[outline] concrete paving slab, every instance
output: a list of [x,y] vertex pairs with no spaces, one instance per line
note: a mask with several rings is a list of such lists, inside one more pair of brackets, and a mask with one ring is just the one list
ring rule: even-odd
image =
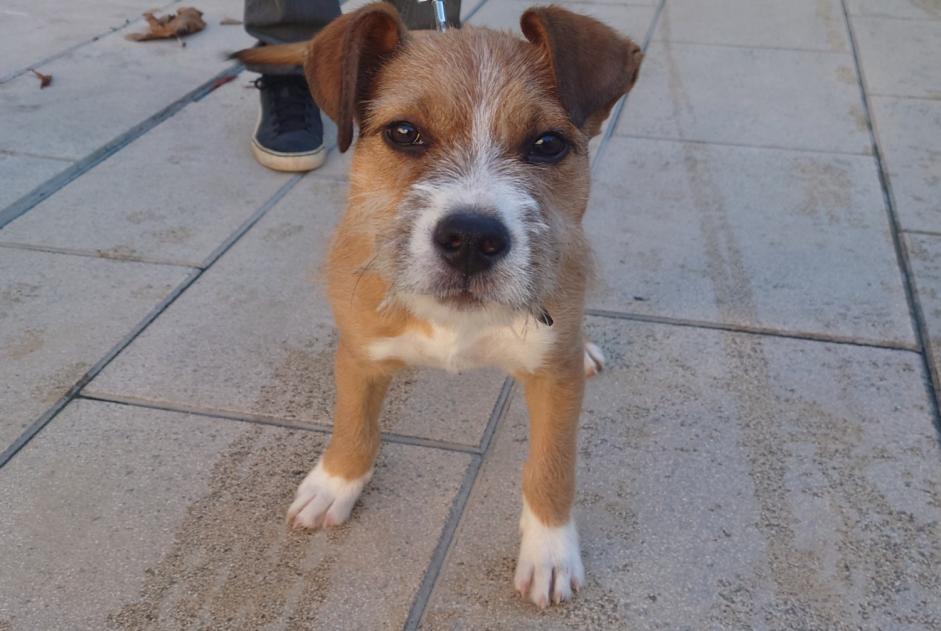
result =
[[913,19],[941,19],[941,3],[937,0],[847,0],[847,6],[851,15]]
[[0,620],[14,629],[195,628],[329,628],[401,629],[470,460],[465,454],[390,444],[384,445],[376,473],[349,525],[324,533],[292,533],[284,526],[284,514],[295,488],[322,448],[324,435],[79,400],[73,403],[0,473],[0,534],[6,571],[0,573]]
[[671,0],[665,4],[654,38],[682,42],[723,45],[849,52],[849,39],[841,2],[837,0],[791,0],[782,3],[774,0]]
[[[626,4],[606,4],[587,2],[555,2],[559,5],[578,13],[596,18],[617,29],[638,42],[642,42],[649,27],[654,14],[654,6],[638,6]],[[471,23],[478,26],[485,26],[497,29],[510,29],[520,34],[519,23],[520,17],[526,9],[539,4],[525,0],[489,0],[474,16]]]
[[605,372],[588,387],[579,445],[579,497],[576,510],[589,582],[573,603],[540,613],[513,593],[511,582],[517,549],[518,481],[527,433],[522,398],[516,397],[484,463],[426,613],[424,629],[775,629],[936,628],[941,622],[941,456],[917,354],[911,353],[591,318],[587,332],[609,355]]
[[[165,1],[155,3],[151,0],[99,0],[63,3],[57,0],[5,0],[0,16],[0,80],[8,75],[97,36],[125,26],[131,21],[136,21],[145,10],[153,10],[156,6],[172,4]],[[25,47],[22,42],[30,42]]]
[[941,231],[941,101],[872,96],[870,101],[876,132],[880,142],[885,166],[889,175],[896,208],[902,227],[911,230]]
[[9,446],[23,430],[61,397],[144,317],[190,271],[185,268],[119,262],[7,248],[0,248],[0,411],[0,452]]
[[[97,396],[129,398],[200,410],[209,409],[305,423],[330,424],[334,393],[333,362],[336,334],[319,269],[325,260],[330,235],[346,204],[346,183],[309,177],[304,180],[88,386],[87,392]],[[437,371],[404,374],[392,387],[382,419],[386,431],[477,446],[502,385],[502,375],[491,370],[455,376]]]
[[245,80],[236,80],[193,104],[61,190],[0,231],[0,242],[13,242],[78,250],[103,256],[154,259],[199,266],[215,248],[269,199],[290,177],[261,167],[250,153],[249,138],[254,128],[258,107],[258,92],[244,87]]
[[589,305],[610,310],[897,344],[912,345],[914,340],[908,308],[874,160],[868,157],[613,137],[595,173],[590,206],[584,222],[603,276],[601,286],[589,297]]
[[941,375],[941,236],[937,235],[905,234],[904,238],[910,257],[918,299],[921,305],[928,331],[931,353],[930,360]]
[[860,62],[869,93],[873,94],[941,99],[941,65],[937,61],[941,45],[941,21],[888,19],[861,17],[851,17],[858,45]]
[[0,211],[50,178],[69,167],[72,163],[67,161],[6,153],[0,153],[0,182],[4,182],[0,190]]
[[637,83],[631,94],[616,130],[618,134],[777,147],[867,154],[871,152],[871,144],[852,59],[849,54],[680,44],[660,41],[651,44]]
[[239,27],[218,25],[223,15],[239,8],[224,0],[207,0],[200,5],[208,25],[206,30],[187,38],[185,48],[175,41],[132,42],[125,40],[122,33],[113,33],[39,68],[42,72],[55,76],[51,87],[41,91],[34,75],[22,75],[4,84],[0,94],[0,108],[5,114],[0,120],[0,149],[74,159],[83,157],[190,92],[233,64],[224,58],[226,53],[251,44],[253,40]]

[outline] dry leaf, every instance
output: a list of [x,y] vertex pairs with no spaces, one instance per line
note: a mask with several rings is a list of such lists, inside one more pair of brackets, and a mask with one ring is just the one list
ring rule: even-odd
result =
[[207,26],[202,17],[202,12],[192,7],[180,7],[176,14],[171,14],[158,18],[151,12],[144,13],[150,29],[144,33],[136,33],[128,34],[126,38],[133,41],[144,41],[156,39],[168,39],[177,38],[201,31]]
[[32,68],[31,71],[40,81],[40,90],[50,86],[52,84],[53,76],[45,74],[39,72]]
[[220,21],[220,25],[241,25],[244,23],[240,20],[227,17],[225,17]]
[[232,81],[236,78],[235,75],[227,75],[222,77],[217,78],[213,83],[210,89],[210,91],[214,90]]

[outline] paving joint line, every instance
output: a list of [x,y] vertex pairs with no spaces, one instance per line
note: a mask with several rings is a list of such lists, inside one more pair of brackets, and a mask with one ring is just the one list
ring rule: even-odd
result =
[[278,191],[234,231],[207,259],[203,268],[193,270],[173,289],[135,326],[76,382],[67,391],[62,397],[29,425],[0,455],[0,469],[24,447],[70,403],[80,392],[154,321],[192,285],[226,252],[295,186],[304,176],[300,174],[291,177]]
[[[590,173],[594,175],[597,165],[601,163],[601,159],[610,140],[615,135],[614,131],[618,123],[627,101],[629,94],[625,94],[618,101],[609,117],[609,122],[603,133],[596,153],[590,165]],[[641,47],[642,51],[646,54],[652,41],[660,18],[663,12],[667,0],[660,0],[655,11]]]
[[16,242],[0,241],[1,248],[24,250],[70,256],[76,256],[122,262],[138,263],[196,269],[202,269],[202,264],[191,263],[141,256],[135,256],[111,254],[103,251],[98,251],[75,249]]
[[691,328],[725,331],[727,332],[825,343],[917,353],[921,352],[916,346],[899,343],[866,340],[808,332],[789,332],[771,328],[687,319],[594,308],[586,308],[585,313],[588,316],[600,317]]
[[[25,67],[11,72],[4,76],[0,77],[0,85],[7,83],[35,69],[57,60],[83,47],[98,41],[105,37],[124,29],[143,20],[143,13],[134,19],[125,18],[125,23],[114,27],[110,27],[109,30],[101,32],[88,39],[75,44]],[[153,10],[156,11],[164,11],[170,7],[183,1],[181,0],[172,0],[172,1]]]
[[659,39],[653,39],[655,43],[671,45],[673,44],[702,47],[706,46],[711,47],[753,50],[766,50],[790,52],[801,52],[850,55],[850,51],[816,48],[793,47],[783,46],[769,46],[738,44],[703,42],[699,42],[687,40]]
[[691,139],[630,133],[616,133],[612,135],[617,138],[629,138],[685,144],[707,145],[748,149],[754,149],[766,151],[780,151],[861,158],[873,158],[872,153],[816,149],[801,147],[788,147],[776,145],[739,143],[734,142],[696,139]]
[[199,101],[215,90],[239,75],[244,68],[241,64],[235,64],[222,71],[182,97],[166,106],[71,165],[0,211],[0,230],[73,181],[176,114],[190,104]]
[[414,631],[419,627],[437,582],[453,543],[456,530],[462,518],[485,458],[490,448],[496,427],[502,419],[506,416],[515,386],[513,379],[508,377],[505,381],[492,410],[491,415],[481,441],[479,454],[474,455],[466,470],[464,479],[452,503],[448,517],[442,529],[439,539],[415,597],[403,628],[407,631]]
[[[908,100],[925,101],[937,103],[939,101],[941,101],[941,97],[935,96],[909,95],[877,92],[870,92],[867,94],[871,97],[890,98],[901,100]],[[941,20],[937,21],[941,24]]]
[[[333,434],[332,426],[316,422],[293,421],[273,416],[238,412],[167,402],[153,401],[130,396],[81,392],[74,399],[84,400],[173,413],[190,415],[213,419],[323,434]],[[393,432],[381,432],[382,442],[433,449],[476,456],[480,455],[479,449],[473,446]]]
[[902,232],[904,234],[919,235],[924,236],[941,237],[941,231],[926,230],[914,229],[904,229],[903,227]]
[[906,21],[929,22],[937,22],[941,21],[941,18],[937,17],[909,17],[885,15],[870,15],[849,13],[847,16],[853,19],[884,20]]
[[920,351],[926,378],[926,387],[930,402],[937,440],[941,441],[941,401],[938,396],[941,386],[938,373],[932,360],[932,347],[923,308],[920,302],[915,276],[907,248],[902,235],[903,231],[896,207],[890,178],[887,170],[878,136],[873,121],[872,112],[867,92],[864,70],[860,62],[859,50],[853,23],[851,19],[846,0],[840,0],[850,42],[854,63],[857,71],[858,83],[864,114],[871,140],[879,179],[883,195],[886,213],[902,279],[916,341]]
[[4,149],[0,148],[0,156],[5,156],[21,158],[28,158],[52,161],[57,161],[69,163],[75,162],[76,158],[49,155],[16,150]]

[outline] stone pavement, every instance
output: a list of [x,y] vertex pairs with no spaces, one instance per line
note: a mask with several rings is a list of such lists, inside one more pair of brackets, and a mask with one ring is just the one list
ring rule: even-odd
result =
[[[142,0],[11,0],[0,12],[0,629],[206,628],[426,629],[941,629],[941,451],[938,439],[938,377],[941,372],[941,2],[936,0],[605,0],[561,3],[605,20],[646,44],[648,54],[638,85],[593,145],[593,196],[587,222],[604,280],[591,297],[586,329],[608,354],[609,369],[589,385],[580,439],[578,520],[590,582],[573,603],[540,613],[513,594],[511,580],[518,541],[518,475],[526,449],[526,412],[517,387],[493,371],[454,376],[416,370],[397,381],[384,410],[385,441],[377,472],[348,526],[314,534],[287,532],[281,520],[294,490],[330,432],[334,334],[318,273],[328,233],[343,211],[349,156],[332,155],[326,168],[303,177],[271,173],[252,162],[247,145],[258,96],[222,54],[250,43],[239,27],[218,24],[242,10],[237,0],[198,0],[210,27],[186,41],[132,44],[122,35],[141,28]],[[525,0],[464,0],[469,23],[514,29]],[[43,91],[30,67],[55,76]]]

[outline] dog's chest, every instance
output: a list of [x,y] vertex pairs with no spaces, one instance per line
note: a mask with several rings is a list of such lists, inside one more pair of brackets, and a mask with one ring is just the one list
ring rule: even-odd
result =
[[485,366],[497,366],[509,372],[525,371],[532,372],[541,367],[552,345],[554,336],[552,330],[529,319],[506,325],[477,327],[437,325],[432,323],[430,332],[410,330],[396,337],[380,338],[369,345],[370,355],[376,360],[399,360],[408,364],[435,367],[453,372]]

